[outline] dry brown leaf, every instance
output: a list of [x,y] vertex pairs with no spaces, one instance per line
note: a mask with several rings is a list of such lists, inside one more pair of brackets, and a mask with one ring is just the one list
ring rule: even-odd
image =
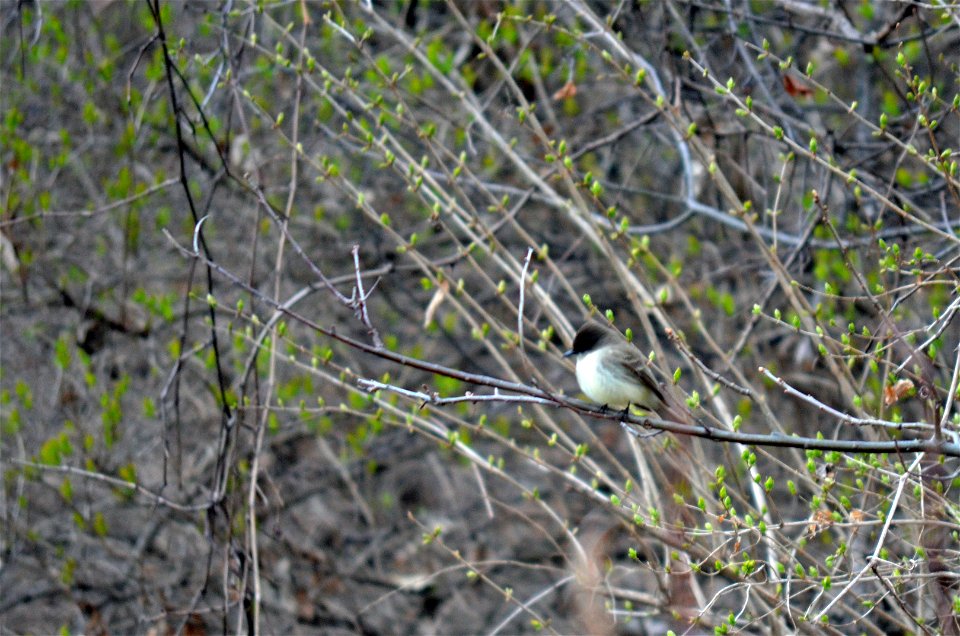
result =
[[899,401],[909,394],[913,389],[915,384],[910,380],[905,379],[897,381],[894,385],[885,386],[883,391],[884,397],[884,404],[888,406],[892,405]]
[[424,317],[423,327],[426,328],[433,322],[435,315],[441,304],[449,292],[449,284],[448,280],[444,279],[439,284],[434,295],[431,299],[426,309]]
[[16,254],[15,249],[12,243],[4,233],[0,232],[0,259],[5,267],[9,270],[12,275],[19,275],[20,264]]
[[803,84],[791,75],[785,73],[782,77],[783,85],[786,92],[793,97],[808,97],[812,96],[814,92],[813,89]]
[[576,84],[572,81],[568,81],[564,86],[553,94],[553,100],[559,101],[576,96],[578,91]]

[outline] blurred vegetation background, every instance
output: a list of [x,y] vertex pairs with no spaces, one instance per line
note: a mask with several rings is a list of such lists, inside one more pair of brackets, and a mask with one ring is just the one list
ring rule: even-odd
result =
[[[1,2],[0,403],[3,475],[0,631],[15,633],[771,633],[960,634],[957,267],[960,7],[957,3],[773,0],[570,2],[468,0]],[[645,430],[635,438],[613,420],[522,393],[579,397],[571,363],[560,358],[578,325],[590,317],[613,320],[651,360],[655,375],[689,406],[689,421],[724,431],[852,442],[846,451],[734,442]],[[871,452],[863,443],[934,439],[940,452]],[[517,384],[510,393],[467,373]]]

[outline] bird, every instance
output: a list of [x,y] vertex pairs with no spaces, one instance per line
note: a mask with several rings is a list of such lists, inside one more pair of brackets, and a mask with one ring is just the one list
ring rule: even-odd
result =
[[664,391],[650,372],[641,353],[633,346],[616,329],[590,319],[580,327],[574,338],[571,349],[563,353],[564,357],[576,356],[576,377],[580,388],[587,397],[606,408],[621,410],[628,414],[631,404],[655,413],[667,405]]

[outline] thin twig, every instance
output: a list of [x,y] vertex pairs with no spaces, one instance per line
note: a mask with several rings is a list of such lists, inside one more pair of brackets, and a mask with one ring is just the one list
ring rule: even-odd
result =
[[708,368],[698,357],[693,354],[679,336],[671,329],[667,329],[666,334],[668,338],[692,364],[696,366],[705,374],[709,377],[736,392],[746,396],[753,397],[754,393],[751,389],[738,385],[731,381],[725,378],[720,374]]
[[100,473],[86,470],[72,466],[60,465],[51,465],[16,459],[6,460],[13,464],[42,471],[73,475],[104,483],[113,487],[132,490],[141,495],[150,499],[153,504],[167,507],[182,512],[194,512],[208,510],[211,505],[209,500],[196,504],[183,504],[175,502],[146,488],[140,484]]
[[858,425],[869,426],[878,426],[898,430],[914,429],[933,430],[933,426],[924,422],[899,422],[870,418],[858,418],[837,410],[821,402],[809,394],[803,393],[791,386],[786,381],[772,373],[764,367],[759,367],[759,372],[782,388],[786,394],[790,395],[810,404],[819,410],[837,418],[842,422]]
[[[465,382],[513,392],[546,400],[554,404],[591,417],[621,421],[671,432],[680,435],[688,435],[721,442],[735,442],[762,446],[795,448],[807,450],[834,450],[844,452],[877,453],[929,452],[960,458],[960,443],[918,439],[873,442],[854,440],[833,440],[777,435],[750,434],[723,429],[712,428],[702,424],[688,424],[653,418],[641,418],[629,414],[613,413],[598,406],[552,394],[537,387],[480,374],[471,373],[403,355],[383,347],[377,347],[351,338],[285,308],[268,296],[247,284],[230,271],[211,261],[206,261],[209,267],[266,304],[279,310],[292,319],[319,333],[353,348],[402,365],[460,380]],[[169,241],[186,257],[207,260],[202,256],[180,246],[168,231],[163,230]],[[904,425],[888,422],[890,427],[903,427]],[[499,396],[502,401],[510,401],[509,396]],[[845,421],[853,418],[840,414]],[[777,381],[777,377],[770,375],[772,380]]]
[[525,290],[527,274],[533,252],[533,248],[529,247],[524,260],[522,269],[519,280],[519,298],[517,316],[517,333],[519,340],[519,348],[522,356],[526,357],[525,354],[523,330],[523,323],[525,296]]
[[907,480],[920,462],[924,455],[920,452],[908,470],[901,475],[892,501],[886,513],[886,519],[872,554],[864,566],[849,582],[816,616],[811,619],[812,624],[819,624],[820,619],[855,585],[868,569],[872,569],[879,576],[875,569],[878,561],[880,552],[884,545],[892,521],[896,513],[902,493],[906,484]]
[[354,262],[356,287],[354,295],[352,299],[355,312],[359,320],[367,327],[368,333],[376,346],[381,349],[384,345],[377,329],[373,326],[368,314],[366,300],[376,286],[378,281],[374,282],[373,288],[367,293],[364,292],[361,269],[359,259],[359,245],[355,244],[351,251]]

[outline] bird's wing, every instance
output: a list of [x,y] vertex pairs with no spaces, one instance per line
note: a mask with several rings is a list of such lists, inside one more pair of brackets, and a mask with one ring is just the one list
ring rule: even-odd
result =
[[[664,395],[659,385],[647,367],[646,361],[637,350],[620,347],[614,351],[615,359],[611,361],[617,367],[616,371],[628,373],[630,377],[650,390],[661,403],[665,402]],[[658,405],[642,405],[648,407],[655,407]]]

